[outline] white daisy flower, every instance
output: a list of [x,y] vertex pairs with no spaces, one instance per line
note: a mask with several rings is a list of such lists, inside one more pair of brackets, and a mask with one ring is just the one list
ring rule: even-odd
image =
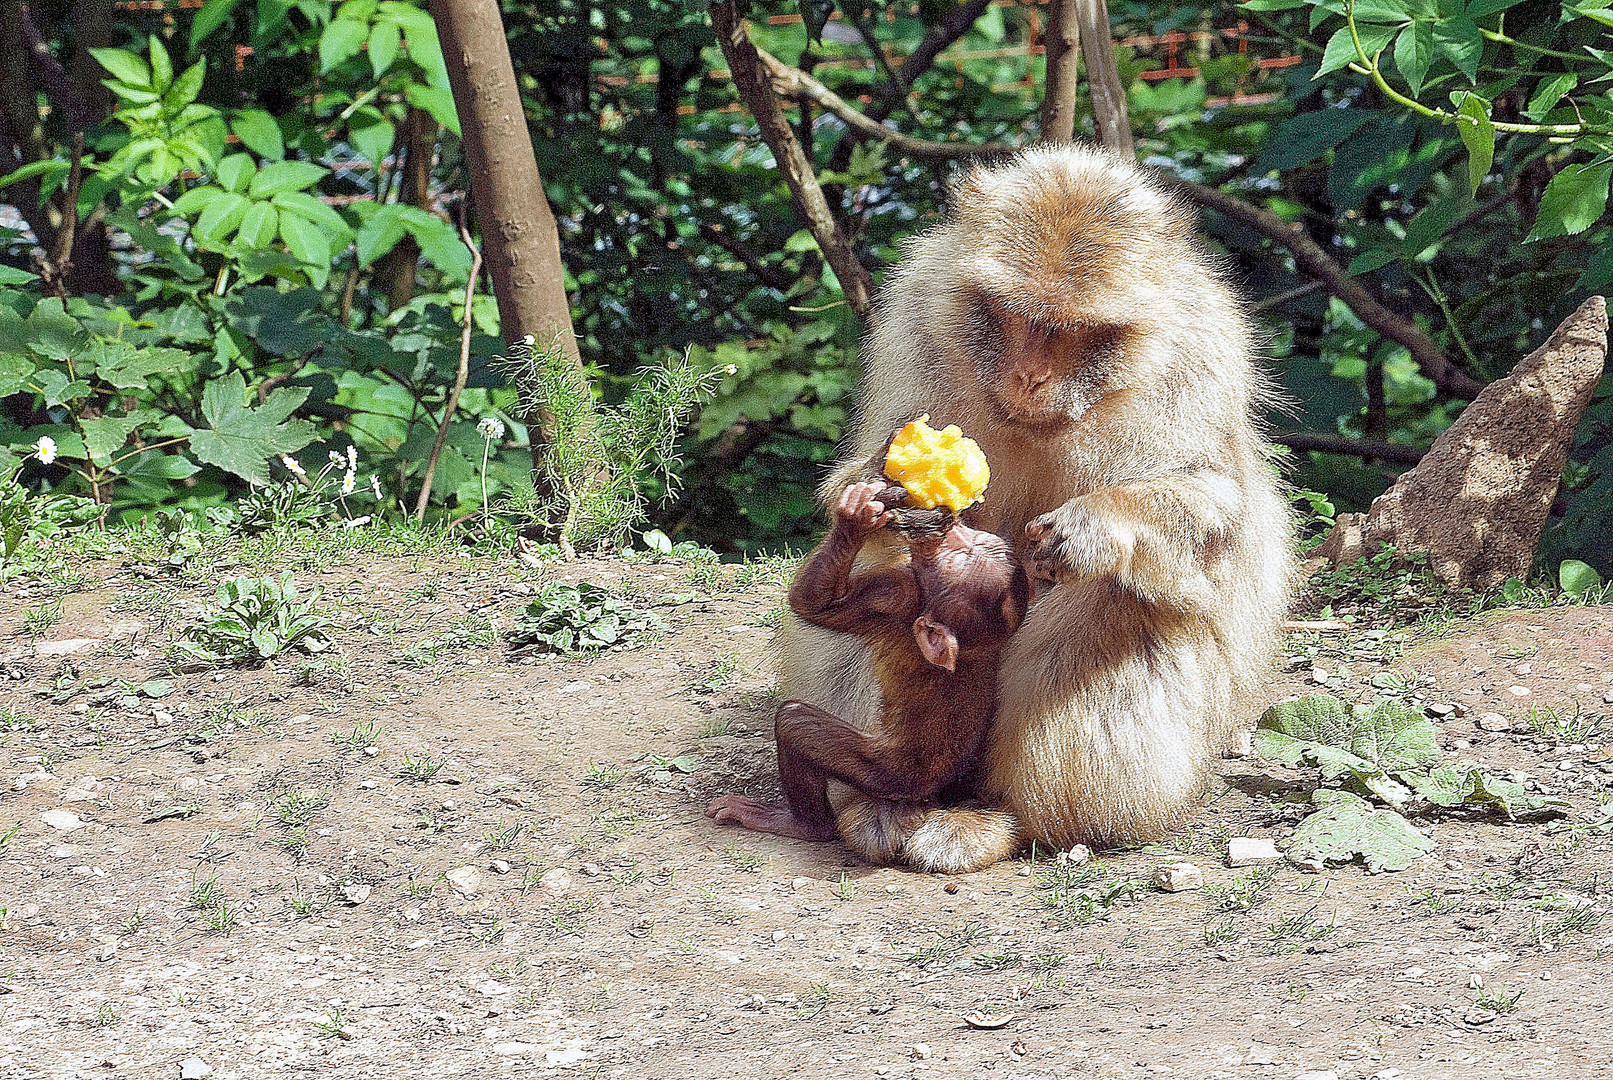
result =
[[505,426],[498,418],[489,416],[480,420],[477,425],[477,431],[486,441],[497,441],[502,439],[505,433]]
[[344,455],[339,451],[335,450],[331,450],[328,455],[331,463],[338,466],[343,466],[347,463]]
[[368,514],[354,518],[345,520],[343,523],[344,528],[351,529],[361,527],[370,523],[372,519]]
[[356,468],[358,453],[356,449],[356,445],[350,445],[347,449],[347,465],[350,470]]
[[351,495],[355,489],[356,485],[356,473],[350,469],[345,473],[341,491],[343,496]]
[[49,436],[41,436],[33,447],[42,463],[51,464],[58,455],[58,446],[54,439]]
[[281,455],[280,460],[284,467],[296,476],[302,477],[306,475],[304,467],[295,459],[287,455]]
[[382,498],[382,490],[378,474],[372,474],[370,481],[370,486],[375,498],[378,500]]

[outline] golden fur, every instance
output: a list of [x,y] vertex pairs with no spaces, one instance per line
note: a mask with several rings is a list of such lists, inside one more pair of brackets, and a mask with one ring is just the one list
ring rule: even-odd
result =
[[[858,477],[895,427],[919,413],[960,427],[984,448],[993,472],[986,500],[971,523],[1017,542],[1022,559],[1033,553],[1026,523],[1057,510],[1053,543],[1068,571],[1034,603],[1001,662],[1001,705],[985,757],[981,798],[988,809],[937,810],[915,827],[907,815],[867,807],[856,792],[836,792],[843,837],[857,850],[939,870],[972,869],[1008,855],[1033,839],[1059,848],[1157,838],[1177,825],[1205,789],[1212,763],[1258,704],[1293,578],[1290,515],[1254,422],[1266,391],[1253,362],[1250,330],[1237,303],[1191,235],[1191,215],[1135,168],[1100,150],[1062,146],[1030,149],[1002,166],[976,168],[955,186],[952,215],[908,244],[904,263],[888,280],[865,345],[860,410],[843,459],[822,489],[828,500]],[[788,619],[779,634],[782,698],[806,700],[864,727],[878,721],[880,703],[864,642]],[[1106,342],[1103,357],[1068,356],[1064,424],[1022,423],[994,386],[1006,318],[1070,332],[1056,341]],[[894,549],[869,545],[863,563],[895,559]]]

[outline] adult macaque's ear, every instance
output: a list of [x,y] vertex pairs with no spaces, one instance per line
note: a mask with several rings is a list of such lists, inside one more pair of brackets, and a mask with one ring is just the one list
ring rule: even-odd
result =
[[926,614],[921,614],[913,623],[913,632],[921,653],[928,662],[950,672],[954,671],[959,648],[957,638],[950,628],[932,619]]

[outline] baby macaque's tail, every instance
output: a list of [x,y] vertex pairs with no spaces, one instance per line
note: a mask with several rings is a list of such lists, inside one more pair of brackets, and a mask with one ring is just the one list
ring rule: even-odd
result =
[[843,841],[866,860],[881,864],[902,863],[927,872],[964,873],[982,869],[1014,855],[1029,841],[1014,815],[1006,810],[970,805],[942,808],[930,808],[859,797],[842,806],[837,814],[837,825]]

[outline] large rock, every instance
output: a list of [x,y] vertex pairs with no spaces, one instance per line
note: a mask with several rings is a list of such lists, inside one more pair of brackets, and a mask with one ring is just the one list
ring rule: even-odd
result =
[[1527,574],[1578,424],[1601,376],[1608,345],[1607,307],[1602,297],[1592,297],[1558,327],[1545,344],[1521,361],[1510,375],[1487,386],[1421,459],[1374,502],[1367,515],[1341,515],[1335,528],[1317,552],[1337,565],[1348,563],[1388,542],[1403,553],[1426,552],[1431,569],[1446,583],[1485,590]]

